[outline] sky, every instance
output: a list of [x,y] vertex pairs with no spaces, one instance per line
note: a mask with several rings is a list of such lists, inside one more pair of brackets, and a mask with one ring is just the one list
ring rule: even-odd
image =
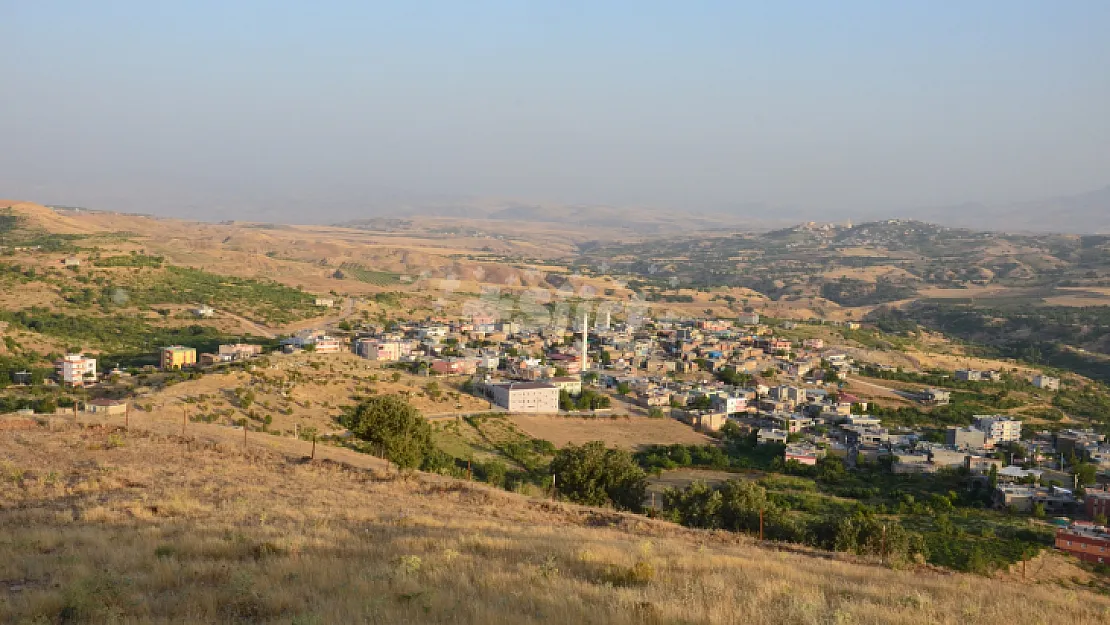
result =
[[397,206],[508,198],[531,202],[642,206],[677,211],[781,211],[836,216],[973,202],[1012,202],[1088,191],[1110,185],[1110,3],[1103,0],[831,1],[720,2],[590,1],[227,1],[0,0],[0,197],[210,219],[225,217],[317,222],[365,216]]

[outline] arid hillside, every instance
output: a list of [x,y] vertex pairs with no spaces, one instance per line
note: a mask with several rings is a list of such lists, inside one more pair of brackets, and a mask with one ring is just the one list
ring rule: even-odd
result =
[[878,564],[756,543],[741,535],[695,531],[641,517],[535,499],[432,476],[400,477],[377,462],[341,463],[353,453],[329,448],[331,460],[313,462],[279,453],[258,441],[246,449],[223,439],[190,433],[190,438],[60,423],[47,427],[31,421],[7,420],[0,443],[0,621],[16,623],[197,622],[305,623],[400,622],[502,623],[646,623],[951,624],[1011,622],[1093,624],[1110,620],[1110,600],[1072,582],[1066,562],[1052,562],[1054,576],[1038,579],[1036,562],[1027,581],[1007,581],[920,569],[892,570]]

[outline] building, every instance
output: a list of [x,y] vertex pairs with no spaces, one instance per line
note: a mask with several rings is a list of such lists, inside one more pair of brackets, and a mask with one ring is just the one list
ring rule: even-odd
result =
[[1085,511],[1088,518],[1092,519],[1099,515],[1110,518],[1110,486],[1105,485],[1093,486],[1086,488],[1084,500]]
[[951,395],[949,391],[941,389],[931,388],[927,388],[920,394],[919,399],[923,404],[932,405],[948,405],[951,399]]
[[987,442],[993,445],[1008,442],[1016,442],[1021,440],[1021,421],[1005,415],[974,415],[974,426],[985,433]]
[[777,443],[786,444],[788,437],[788,433],[782,430],[770,428],[761,428],[758,432],[757,439],[760,444],[773,443]]
[[997,507],[1027,513],[1032,511],[1035,505],[1041,505],[1047,514],[1061,514],[1073,512],[1076,503],[1073,493],[1069,490],[1057,487],[1043,487],[1006,484],[1000,484],[997,488],[994,495],[994,502]]
[[372,360],[385,361],[391,362],[399,360],[402,355],[402,343],[395,341],[383,341],[378,339],[366,338],[362,338],[357,341],[355,345],[355,353],[361,357]]
[[960,369],[955,371],[955,379],[961,381],[982,381],[982,371],[971,369]]
[[180,368],[193,366],[197,364],[197,353],[195,348],[182,346],[179,345],[160,348],[160,368],[165,369]]
[[432,373],[443,375],[472,375],[477,372],[478,363],[478,359],[468,358],[452,358],[444,360],[436,360],[431,363],[430,369]]
[[316,297],[314,300],[314,305],[318,307],[324,307],[329,308],[334,306],[334,299],[329,297]]
[[340,353],[343,349],[343,342],[338,338],[325,334],[316,337],[312,344],[316,353],[323,354]]
[[728,420],[726,414],[722,412],[716,412],[711,410],[705,411],[694,411],[678,410],[680,420],[684,421],[699,431],[705,431],[714,432],[720,430]]
[[214,315],[215,311],[212,307],[206,305],[202,305],[193,309],[192,311],[197,317],[204,318],[209,318]]
[[979,429],[974,427],[963,427],[949,426],[946,431],[946,438],[945,442],[948,446],[963,450],[974,449],[981,449],[985,447],[987,438],[986,433]]
[[526,413],[553,414],[558,412],[559,406],[559,389],[554,385],[542,382],[512,382],[508,383],[492,384],[487,387],[490,398],[497,405],[513,413]]
[[1033,375],[1032,384],[1036,387],[1040,389],[1055,391],[1059,390],[1059,386],[1060,380],[1057,378],[1048,376],[1041,374]]
[[566,391],[572,395],[579,395],[582,391],[582,381],[580,377],[568,376],[561,376],[549,379],[548,382],[557,388],[561,391]]
[[978,456],[968,455],[965,460],[965,466],[971,474],[978,475],[989,475],[992,466],[999,470],[1004,469],[1004,461],[994,458]]
[[261,355],[262,349],[261,345],[243,344],[227,344],[218,346],[218,354],[230,360],[239,360],[246,359]]
[[809,338],[803,340],[803,347],[807,349],[816,350],[820,350],[824,348],[824,343],[823,339],[819,338]]
[[1106,527],[1095,525],[1091,523],[1076,522],[1069,527],[1056,529],[1055,547],[1072,555],[1084,561],[1099,564],[1110,563],[1110,535]]
[[758,313],[752,312],[743,312],[737,315],[737,322],[742,325],[757,325],[760,321],[760,317]]
[[823,452],[814,446],[806,444],[788,444],[785,449],[784,454],[784,458],[785,462],[795,461],[803,465],[814,466],[818,463],[819,458],[823,456]]
[[109,399],[94,399],[87,403],[85,408],[86,412],[105,415],[118,415],[127,413],[128,405],[126,401]]
[[56,370],[61,381],[65,384],[72,386],[83,386],[87,383],[96,381],[96,359],[87,358],[79,354],[69,354],[56,363]]

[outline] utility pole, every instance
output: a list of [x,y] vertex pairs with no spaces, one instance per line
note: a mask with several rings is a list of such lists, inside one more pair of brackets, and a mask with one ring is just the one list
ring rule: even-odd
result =
[[244,449],[246,449],[248,444],[247,442],[248,426],[246,422],[244,420],[243,427],[244,434],[243,439],[243,443]]
[[313,460],[315,459],[316,445],[316,434],[314,433],[313,435],[312,442],[311,459]]
[[764,539],[764,510],[761,506],[759,513],[759,523],[760,541],[762,542]]
[[187,409],[186,407],[183,407],[182,418],[182,437],[184,437],[186,433]]
[[130,403],[125,403],[125,431],[129,430],[129,419],[130,407]]
[[887,528],[885,524],[882,526],[881,549],[881,562],[884,566],[886,562],[886,532]]

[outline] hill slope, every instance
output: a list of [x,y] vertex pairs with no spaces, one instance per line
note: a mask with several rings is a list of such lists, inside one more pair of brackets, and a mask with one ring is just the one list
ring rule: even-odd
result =
[[739,535],[693,531],[639,517],[530,499],[466,483],[423,477],[405,480],[331,463],[294,461],[256,444],[250,451],[198,441],[61,424],[54,432],[31,422],[7,422],[0,444],[4,479],[0,488],[0,622],[268,622],[279,623],[414,622],[491,623],[993,623],[1010,621],[1019,605],[1025,622],[1104,623],[1110,614],[1110,600],[1081,589],[1062,590],[1056,583],[1028,585],[928,571],[892,571],[877,565],[761,548]]

